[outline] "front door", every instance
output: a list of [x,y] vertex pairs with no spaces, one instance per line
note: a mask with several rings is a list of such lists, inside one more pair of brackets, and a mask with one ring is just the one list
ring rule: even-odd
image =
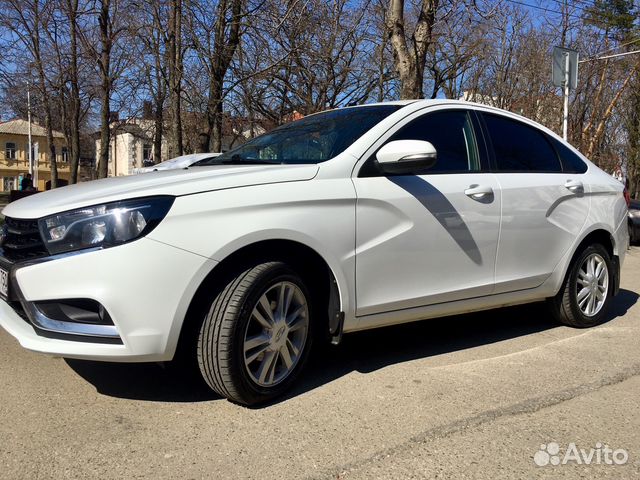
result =
[[436,147],[438,158],[436,165],[429,171],[411,175],[383,176],[376,168],[375,155],[364,164],[354,182],[357,194],[356,221],[356,274],[357,316],[367,315],[491,294],[494,286],[494,271],[501,212],[499,186],[493,174],[482,172],[482,151],[476,138],[471,114],[464,110],[440,109],[415,117],[389,134],[387,141],[406,139],[427,140]]

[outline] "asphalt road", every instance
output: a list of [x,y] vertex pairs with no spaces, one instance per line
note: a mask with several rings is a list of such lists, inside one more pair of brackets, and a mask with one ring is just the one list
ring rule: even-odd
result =
[[429,321],[347,336],[342,345],[314,358],[301,385],[286,399],[261,409],[248,409],[220,400],[172,369],[157,365],[117,365],[52,358],[24,351],[4,331],[0,331],[0,478],[14,479],[65,478],[217,478],[287,479],[292,478],[398,479],[413,478],[608,478],[625,479],[640,478],[640,302],[640,247],[631,250],[623,270],[622,287],[607,323],[594,329],[580,330],[557,326],[539,304]]

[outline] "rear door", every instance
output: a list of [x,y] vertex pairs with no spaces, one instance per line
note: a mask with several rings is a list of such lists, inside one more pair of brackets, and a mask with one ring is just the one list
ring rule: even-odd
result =
[[496,263],[495,293],[538,287],[550,275],[562,257],[568,250],[583,227],[589,211],[589,197],[585,195],[584,189],[589,187],[583,182],[583,174],[569,165],[563,167],[556,143],[560,143],[535,126],[505,115],[483,112],[481,116],[492,155],[492,168],[499,183],[502,196],[502,223]]

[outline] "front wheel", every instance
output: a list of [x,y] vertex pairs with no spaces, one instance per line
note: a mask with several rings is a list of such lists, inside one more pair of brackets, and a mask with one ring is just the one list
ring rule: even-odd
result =
[[311,328],[312,318],[311,298],[303,281],[296,272],[283,262],[267,262],[252,267],[242,272],[230,281],[216,296],[200,328],[197,347],[200,371],[207,384],[216,392],[233,401],[248,405],[262,403],[282,394],[293,383],[300,372],[310,351],[312,340]]
[[584,249],[573,262],[567,275],[563,286],[559,293],[549,301],[550,307],[555,317],[563,324],[574,327],[589,327],[597,325],[603,321],[613,294],[614,286],[614,268],[608,252],[601,244],[593,244]]

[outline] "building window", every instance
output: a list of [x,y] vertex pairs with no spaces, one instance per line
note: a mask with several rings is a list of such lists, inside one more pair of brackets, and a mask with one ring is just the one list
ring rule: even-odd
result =
[[67,162],[69,161],[69,157],[68,148],[66,147],[62,147],[61,152],[62,160],[63,162]]
[[5,147],[5,158],[8,159],[15,160],[16,158],[16,144],[13,142],[6,142]]
[[142,166],[148,166],[153,164],[152,155],[153,157],[153,152],[152,145],[150,144],[145,144],[147,143],[143,144],[142,153]]

